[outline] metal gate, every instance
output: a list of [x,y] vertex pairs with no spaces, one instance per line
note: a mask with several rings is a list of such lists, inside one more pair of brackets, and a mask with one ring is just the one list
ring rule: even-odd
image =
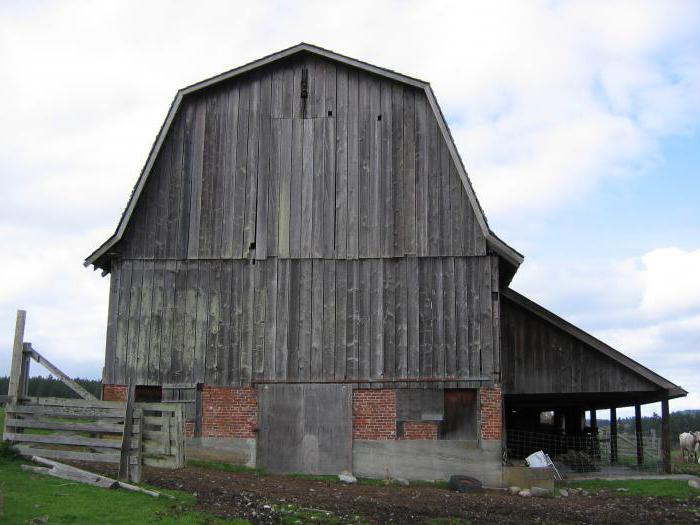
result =
[[258,408],[257,466],[267,471],[281,473],[298,472],[318,474],[337,474],[343,470],[352,470],[352,387],[348,385],[326,384],[268,384],[258,386]]

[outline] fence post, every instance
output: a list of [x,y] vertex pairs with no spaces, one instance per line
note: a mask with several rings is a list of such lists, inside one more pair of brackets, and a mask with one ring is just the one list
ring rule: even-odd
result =
[[641,412],[641,406],[637,404],[635,407],[635,422],[636,444],[637,464],[641,467],[644,461],[643,450],[643,436]]
[[614,408],[610,408],[610,463],[617,463],[618,457],[617,425],[616,408],[612,407]]
[[26,316],[26,311],[22,310],[17,310],[16,322],[10,373],[8,388],[9,401],[14,404],[21,396],[20,386],[22,382],[24,357],[23,352],[23,344]]
[[663,470],[667,473],[671,473],[671,439],[670,416],[668,399],[662,399],[661,404],[662,419],[661,432],[661,446]]

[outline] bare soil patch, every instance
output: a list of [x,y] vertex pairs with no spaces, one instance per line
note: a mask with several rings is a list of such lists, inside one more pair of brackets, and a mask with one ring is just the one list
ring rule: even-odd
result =
[[[245,518],[256,524],[290,523],[283,509],[289,505],[315,511],[318,516],[313,521],[323,523],[323,511],[330,512],[327,523],[415,524],[440,522],[438,518],[457,518],[473,524],[513,524],[534,523],[559,524],[700,523],[700,495],[687,499],[656,497],[633,497],[614,494],[549,498],[523,498],[498,491],[475,494],[463,494],[429,486],[367,485],[346,485],[331,481],[312,480],[280,475],[262,475],[251,472],[236,473],[192,466],[179,470],[144,468],[144,481],[156,487],[181,490],[197,494],[199,509],[227,518]],[[90,469],[114,475],[114,466],[91,464]]]

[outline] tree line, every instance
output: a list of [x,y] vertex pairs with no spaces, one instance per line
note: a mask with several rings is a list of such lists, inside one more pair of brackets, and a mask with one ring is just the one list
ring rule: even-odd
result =
[[[680,411],[672,412],[670,419],[672,436],[677,436],[683,432],[692,431],[700,431],[700,410],[684,410]],[[661,417],[656,412],[651,416],[646,416],[642,417],[642,428],[644,432],[654,429],[658,437],[661,435]],[[618,433],[635,433],[635,417],[628,417],[626,418],[618,418]],[[599,428],[610,427],[610,420],[597,419],[597,424]]]
[[[61,381],[50,375],[47,377],[38,376],[29,378],[28,395],[34,397],[51,397],[74,398],[80,397]],[[89,392],[98,398],[101,398],[102,385],[100,380],[76,378],[74,380]],[[8,390],[9,380],[8,376],[0,377],[0,394],[6,394]]]

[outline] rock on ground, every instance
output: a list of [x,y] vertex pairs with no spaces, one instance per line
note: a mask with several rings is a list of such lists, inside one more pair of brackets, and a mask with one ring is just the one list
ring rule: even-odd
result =
[[530,490],[532,496],[537,497],[543,497],[548,496],[552,493],[549,489],[541,488],[542,487],[533,486]]
[[508,489],[511,494],[516,495],[522,490],[520,487],[516,486],[512,486]]
[[559,493],[562,497],[568,497],[569,495],[569,491],[568,493],[567,489],[561,489],[560,488]]
[[531,491],[528,489],[524,489],[519,492],[518,495],[522,497],[531,497],[532,495]]
[[339,480],[345,483],[349,484],[353,484],[357,483],[357,478],[351,473],[345,470],[338,475]]
[[700,482],[697,480],[692,479],[688,481],[688,486],[694,489],[696,489],[700,490]]

